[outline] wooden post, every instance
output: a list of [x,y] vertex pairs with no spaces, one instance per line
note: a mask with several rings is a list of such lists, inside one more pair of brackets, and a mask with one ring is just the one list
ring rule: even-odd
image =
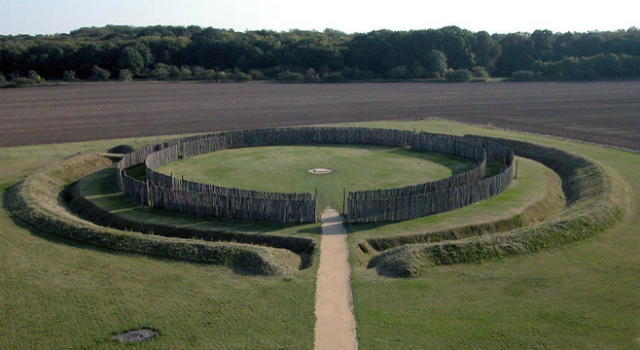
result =
[[516,160],[515,169],[515,174],[514,178],[517,179],[518,177],[518,160]]
[[343,203],[342,214],[346,214],[345,210],[346,198],[346,188],[343,188]]
[[147,206],[152,206],[151,197],[151,193],[150,188],[149,179],[146,179],[147,199],[146,197],[147,202]]

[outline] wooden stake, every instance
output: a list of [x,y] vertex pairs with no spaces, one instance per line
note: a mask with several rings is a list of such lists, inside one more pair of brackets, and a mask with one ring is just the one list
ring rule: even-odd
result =
[[346,214],[345,210],[346,198],[346,188],[343,188],[343,204],[342,213],[345,214]]

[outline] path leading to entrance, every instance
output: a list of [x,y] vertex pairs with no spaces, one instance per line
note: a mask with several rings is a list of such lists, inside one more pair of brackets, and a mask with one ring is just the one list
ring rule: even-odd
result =
[[322,233],[320,259],[317,280],[316,305],[315,350],[327,350],[331,349],[348,350],[354,350],[358,348],[356,336],[355,319],[352,304],[352,295],[350,283],[350,268],[348,260],[348,251],[346,239],[347,234],[342,218],[336,210],[328,208],[323,211],[321,219],[322,225]]

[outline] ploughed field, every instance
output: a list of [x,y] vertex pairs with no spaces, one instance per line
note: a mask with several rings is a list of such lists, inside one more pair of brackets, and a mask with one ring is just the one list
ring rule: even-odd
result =
[[177,83],[111,83],[0,90],[0,147],[128,137],[206,132],[226,130],[328,123],[400,119],[441,118],[563,137],[633,149],[640,151],[640,81],[617,82],[440,84],[410,83],[316,84],[249,83],[245,84]]

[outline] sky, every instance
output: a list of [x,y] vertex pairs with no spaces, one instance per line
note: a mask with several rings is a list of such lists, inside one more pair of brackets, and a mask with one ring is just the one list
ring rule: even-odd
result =
[[372,0],[368,1],[330,0],[317,1],[289,0],[100,0],[0,0],[0,35],[66,33],[82,27],[103,26],[108,24],[141,26],[152,25],[193,25],[229,29],[237,31],[266,29],[280,31],[295,29],[324,31],[327,27],[349,33],[386,29],[397,30],[427,29],[455,25],[475,32],[484,30],[490,33],[532,32],[537,29],[546,29],[556,32],[579,32],[627,29],[633,26],[640,27],[640,0],[579,1],[551,0],[528,1],[500,0],[472,1],[468,0],[444,1]]

